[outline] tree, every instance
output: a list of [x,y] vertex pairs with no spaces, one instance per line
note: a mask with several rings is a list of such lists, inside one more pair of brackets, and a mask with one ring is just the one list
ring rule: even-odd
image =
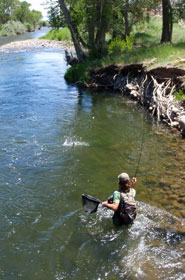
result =
[[173,19],[172,6],[170,0],[162,0],[162,17],[163,21],[162,30],[161,43],[165,43],[166,42],[171,43],[172,37]]
[[180,19],[181,19],[185,20],[185,4],[184,0],[180,0],[177,2],[175,2],[174,8],[174,12],[173,14],[174,18],[178,21]]
[[125,25],[125,35],[128,36],[130,35],[129,20],[128,19],[129,5],[129,0],[126,0],[125,3],[124,15]]
[[30,30],[36,29],[36,27],[42,18],[42,14],[40,11],[32,10],[31,12],[30,7],[32,5],[25,1],[21,2],[18,1],[15,9],[12,10],[12,19],[16,21],[20,21],[23,25],[24,24],[26,23]]
[[[71,6],[71,1],[69,0],[68,1],[69,10],[71,15],[72,21],[74,23],[78,34],[79,40],[82,44],[88,46],[89,54],[94,57],[101,57],[104,53],[105,48],[106,50],[106,46],[105,35],[109,28],[109,23],[111,15],[111,8],[110,4],[113,0],[79,0],[75,2],[75,5]],[[80,38],[86,43],[84,44]]]
[[142,21],[150,18],[149,13],[151,9],[155,9],[161,0],[92,0],[57,0],[60,5],[63,14],[67,25],[69,27],[77,54],[81,61],[86,57],[81,46],[88,46],[88,54],[92,57],[102,57],[106,52],[107,47],[106,36],[107,34],[110,39],[118,37],[124,39],[129,36],[132,30],[132,26],[137,24]]
[[62,15],[61,11],[58,1],[52,1],[52,3],[48,3],[46,4],[50,6],[48,7],[47,11],[48,17],[50,25],[51,25],[53,29],[54,28],[59,29],[57,28],[64,27],[65,25],[65,20],[63,14]]
[[77,30],[73,24],[70,14],[68,10],[64,1],[65,0],[59,0],[59,3],[62,10],[67,24],[70,30],[72,38],[76,52],[79,62],[83,62],[86,58],[86,56],[81,46],[78,38],[78,34]]
[[12,9],[15,8],[15,7],[18,2],[17,0],[0,0],[0,24],[4,24],[8,22],[11,18],[12,13]]
[[13,20],[13,21],[17,22],[17,21],[21,23],[26,27],[27,31],[31,31],[36,28],[36,24],[37,25],[41,26],[41,22],[42,14],[40,11],[30,10],[30,6],[32,6],[27,2],[25,1],[21,2],[18,0],[0,0],[0,25],[6,24],[9,21]]
[[32,5],[25,1],[22,2],[19,2],[19,6],[18,4],[16,8],[15,8],[13,12],[13,16],[14,20],[17,20],[21,22],[22,23],[29,22],[29,20],[30,22],[31,12],[29,8]]
[[31,12],[31,16],[30,20],[31,18],[31,22],[33,25],[34,29],[36,29],[37,25],[40,21],[42,18],[42,13],[40,11],[32,10]]
[[105,44],[106,46],[105,40],[105,36],[107,27],[106,16],[106,6],[107,6],[105,2],[107,0],[98,0],[96,6],[97,4],[97,14],[96,23],[97,21],[96,28],[97,28],[96,37],[95,41],[97,50],[97,55],[98,53],[100,58],[101,57],[103,53],[103,49],[105,49]]

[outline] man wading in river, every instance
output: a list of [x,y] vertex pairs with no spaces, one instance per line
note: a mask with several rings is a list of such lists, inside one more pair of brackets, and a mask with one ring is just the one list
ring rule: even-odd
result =
[[134,198],[136,194],[136,189],[135,191],[136,185],[136,178],[132,178],[132,184],[131,184],[129,176],[127,173],[122,173],[118,176],[119,182],[118,181],[119,186],[119,190],[114,192],[112,196],[107,200],[109,201],[102,202],[102,206],[104,206],[114,211],[113,219],[113,223],[118,226],[121,225],[127,225],[132,224],[134,220],[136,217],[136,202]]

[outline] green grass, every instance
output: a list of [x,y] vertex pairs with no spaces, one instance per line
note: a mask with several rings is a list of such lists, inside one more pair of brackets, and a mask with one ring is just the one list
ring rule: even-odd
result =
[[[162,27],[162,18],[158,16],[157,16],[150,18],[150,22],[139,25],[134,27],[135,39],[135,44],[139,46],[143,46],[147,47],[151,46],[155,44],[159,44],[161,39]],[[185,43],[185,28],[174,22],[173,27],[172,42],[176,44],[177,43],[184,41]]]
[[[145,47],[135,48],[133,50],[125,52],[126,53],[117,56],[107,58],[111,61],[108,63],[114,63],[118,64],[123,63],[123,64],[134,63],[145,63],[148,67],[149,68],[155,66],[159,66],[162,64],[174,63],[178,63],[178,57],[184,57],[185,53],[185,41],[184,43],[172,44],[164,44],[160,45],[160,44],[149,47]],[[152,61],[153,59],[153,61],[150,66],[150,61]]]
[[56,40],[60,41],[67,40],[71,40],[71,36],[70,32],[68,28],[62,28],[60,29],[54,29],[48,32],[45,36],[41,37],[41,39]]
[[160,18],[158,17],[153,17],[147,24],[147,22],[134,27],[135,39],[135,44],[139,46],[146,46],[144,47],[150,46],[153,44],[157,44],[160,42],[160,38],[162,29],[162,23]]
[[184,101],[185,99],[185,91],[184,93],[182,89],[180,90],[179,91],[179,92],[175,94],[175,96],[176,100],[180,101]]

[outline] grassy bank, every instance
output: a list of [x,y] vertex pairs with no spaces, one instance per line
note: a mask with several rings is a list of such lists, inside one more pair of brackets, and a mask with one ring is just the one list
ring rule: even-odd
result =
[[54,29],[49,31],[45,36],[41,37],[41,39],[54,40],[62,41],[63,40],[71,40],[71,36],[70,32],[68,28],[62,28],[60,29]]
[[85,62],[81,64],[75,65],[73,67],[69,68],[65,75],[66,80],[70,82],[80,82],[78,81],[87,82],[90,80],[90,71],[95,70],[101,67],[104,67],[111,64],[120,64],[143,63],[148,70],[152,68],[159,67],[177,67],[185,69],[185,62],[179,58],[185,58],[185,43],[181,43],[173,44],[172,45],[168,44],[156,45],[149,47],[145,48],[145,47],[134,48],[134,49],[130,51],[126,51],[123,53],[116,56],[107,56],[100,60],[90,60]]

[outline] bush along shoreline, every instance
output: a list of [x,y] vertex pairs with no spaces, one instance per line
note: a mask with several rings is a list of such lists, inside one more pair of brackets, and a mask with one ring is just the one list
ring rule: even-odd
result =
[[[89,72],[88,80],[87,82],[83,81],[77,81],[76,83],[89,88],[104,89],[121,93],[123,95],[127,96],[143,105],[157,120],[165,123],[171,127],[177,128],[180,131],[182,138],[185,138],[185,70],[173,67],[169,68],[163,67],[158,67],[147,71],[143,65],[144,64],[132,64],[119,66],[114,64]],[[65,78],[71,82],[72,82],[71,78],[75,80],[74,74],[78,69],[78,65],[75,65],[66,73]],[[74,77],[70,77],[72,73]]]
[[0,27],[0,36],[3,37],[13,35],[19,35],[23,34],[27,32],[33,32],[37,30],[38,29],[40,29],[43,24],[41,23],[37,24],[37,26],[33,26],[32,24],[28,23],[24,23],[24,24],[19,21],[14,21],[12,20],[1,26]]

